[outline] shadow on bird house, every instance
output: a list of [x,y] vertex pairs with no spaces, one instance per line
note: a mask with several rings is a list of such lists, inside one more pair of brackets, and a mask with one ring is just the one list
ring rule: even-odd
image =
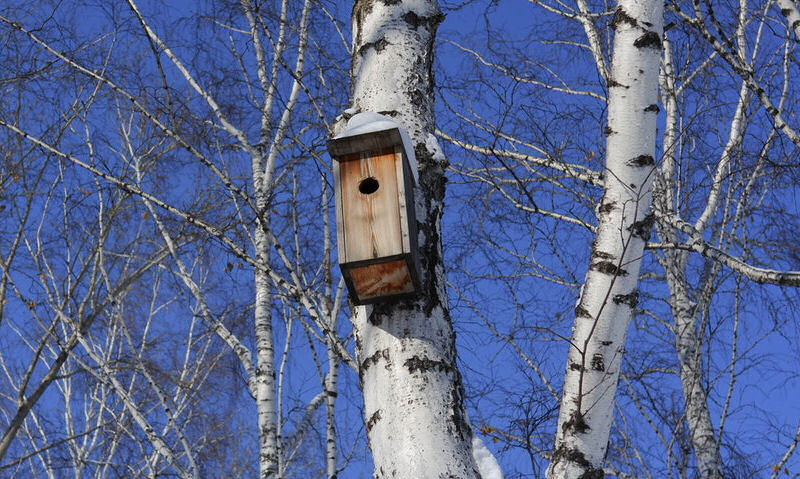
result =
[[416,181],[416,162],[408,135],[396,122],[376,113],[361,113],[351,118],[345,131],[328,141],[327,146],[333,162],[339,264],[352,300],[356,304],[368,304],[414,296],[419,290],[419,265],[416,218],[414,206],[414,185]]

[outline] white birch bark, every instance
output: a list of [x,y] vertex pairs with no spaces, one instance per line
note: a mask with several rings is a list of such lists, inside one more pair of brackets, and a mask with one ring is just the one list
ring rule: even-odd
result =
[[794,32],[798,40],[800,41],[800,13],[797,6],[793,0],[777,0],[777,4],[781,10],[781,14],[785,17],[790,27]]
[[374,462],[374,478],[432,478],[455,477],[466,479],[480,477],[472,455],[472,435],[465,416],[460,372],[456,369],[455,339],[447,304],[440,237],[446,163],[434,141],[432,58],[434,34],[443,17],[435,0],[408,0],[396,2],[357,0],[353,10],[352,108],[387,115],[408,129],[419,165],[419,188],[415,190],[422,270],[422,293],[418,299],[355,308],[353,318],[368,439]]
[[[670,306],[674,323],[675,345],[679,363],[679,373],[684,401],[684,410],[699,477],[706,479],[721,479],[722,475],[717,438],[707,403],[707,394],[704,384],[699,333],[697,329],[697,306],[690,299],[686,274],[686,265],[689,253],[684,251],[668,250],[661,261],[666,273],[666,281],[670,296]],[[657,211],[675,213],[671,187],[675,178],[675,152],[677,148],[677,99],[670,43],[664,39],[664,59],[661,86],[663,100],[666,112],[666,126],[664,136],[664,154],[662,166],[657,178],[654,201]],[[717,210],[721,184],[733,151],[740,142],[747,94],[746,85],[740,91],[740,100],[731,123],[731,133],[720,158],[706,205],[695,225],[700,230],[704,229]],[[659,225],[657,229],[661,241],[674,242],[678,240],[676,232],[672,227]]]
[[627,327],[637,302],[637,281],[643,249],[652,225],[650,210],[652,182],[656,166],[654,157],[656,128],[658,71],[662,46],[663,4],[655,0],[621,0],[612,20],[615,30],[609,90],[606,163],[604,195],[597,209],[598,225],[584,286],[576,310],[576,317],[569,349],[554,451],[547,475],[548,479],[593,479],[604,477],[603,462],[609,437]]

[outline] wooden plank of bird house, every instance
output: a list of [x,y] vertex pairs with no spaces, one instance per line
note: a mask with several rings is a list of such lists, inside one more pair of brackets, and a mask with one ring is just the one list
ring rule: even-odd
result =
[[[335,208],[336,220],[337,242],[337,247],[338,263],[347,263],[347,257],[345,245],[344,226],[342,204],[342,200],[340,191],[335,191]],[[341,188],[340,162],[334,161],[333,167],[334,183],[334,188]]]
[[400,213],[397,200],[398,190],[395,162],[395,147],[375,151],[359,153],[342,157],[340,161],[340,177],[345,255],[347,263],[396,255],[402,252]]
[[396,145],[394,150],[396,173],[395,177],[398,183],[397,194],[397,201],[399,209],[401,232],[402,252],[407,253],[411,251],[408,223],[408,210],[406,200],[406,184],[404,170],[406,168],[403,156],[403,149],[401,145]]
[[405,258],[396,260],[351,268],[349,274],[360,303],[368,303],[372,300],[388,296],[413,293],[414,287]]

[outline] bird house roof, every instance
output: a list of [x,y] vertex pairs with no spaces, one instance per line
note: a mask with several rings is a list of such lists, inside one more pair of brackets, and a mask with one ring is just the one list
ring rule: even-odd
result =
[[328,142],[328,150],[334,158],[360,151],[379,149],[402,144],[406,154],[415,184],[419,184],[417,163],[412,142],[407,132],[400,124],[381,114],[369,112],[363,112],[355,115],[349,119],[346,129]]

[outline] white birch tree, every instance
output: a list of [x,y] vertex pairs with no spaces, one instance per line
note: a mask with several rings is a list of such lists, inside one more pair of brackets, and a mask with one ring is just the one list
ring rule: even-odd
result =
[[[776,4],[758,5],[741,2],[737,10],[716,10],[706,2],[699,2],[700,13],[686,3],[688,14],[668,12],[672,48],[663,62],[660,102],[666,123],[660,154],[653,154],[659,176],[653,218],[660,236],[643,251],[645,286],[631,317],[636,318],[635,339],[624,346],[631,359],[622,361],[624,384],[621,400],[609,414],[612,432],[610,448],[592,473],[628,477],[718,477],[758,470],[753,463],[745,469],[730,424],[743,420],[736,404],[749,380],[742,371],[758,344],[790,333],[777,317],[745,311],[757,303],[767,311],[784,294],[795,297],[791,289],[754,289],[752,282],[789,286],[796,284],[791,242],[766,246],[779,236],[761,228],[773,221],[760,216],[774,206],[784,220],[795,221],[796,211],[779,197],[794,194],[793,160],[798,150],[780,144],[793,141],[793,106],[784,98],[797,87],[792,79],[792,24],[774,16]],[[591,135],[592,119],[600,119],[606,100],[591,75],[573,76],[591,63],[601,84],[608,80],[609,34],[600,18],[612,18],[612,13],[577,4],[537,2],[534,7],[545,18],[526,49],[518,38],[508,39],[508,49],[495,31],[485,47],[464,35],[453,49],[473,59],[470,83],[455,81],[449,107],[458,118],[438,133],[470,158],[450,167],[467,184],[481,184],[480,196],[467,198],[465,230],[484,245],[472,246],[483,265],[462,252],[464,273],[455,286],[470,310],[489,330],[484,334],[514,353],[507,356],[529,371],[526,386],[541,405],[538,416],[523,415],[501,427],[502,413],[480,429],[507,447],[517,447],[529,453],[533,472],[551,457],[543,437],[560,428],[548,422],[548,398],[555,398],[560,379],[552,370],[550,342],[566,341],[557,300],[535,291],[546,282],[554,288],[577,291],[574,265],[576,244],[597,227],[584,208],[596,204],[593,187],[606,185],[609,179],[596,164],[604,149]],[[510,299],[501,307],[492,295],[479,293],[498,283]],[[782,425],[786,444],[792,444],[796,423]],[[765,26],[785,22],[786,32]],[[504,235],[493,234],[495,225],[505,225]],[[514,387],[485,385],[504,392]],[[653,442],[664,451],[653,455]],[[792,11],[783,7],[781,15],[788,18]],[[781,314],[793,314],[784,303]],[[534,292],[521,293],[527,284]],[[481,103],[481,94],[493,98]]]
[[[338,367],[353,363],[337,334],[337,319],[342,312],[341,291],[332,281],[330,231],[323,214],[312,217],[323,226],[311,229],[323,248],[309,248],[302,203],[313,202],[312,211],[325,211],[330,201],[316,163],[298,164],[290,159],[300,151],[316,155],[315,147],[306,144],[309,124],[321,139],[328,134],[318,92],[327,93],[341,71],[323,71],[321,65],[331,59],[308,43],[311,22],[337,32],[330,12],[324,7],[312,9],[312,2],[286,1],[273,9],[248,0],[234,6],[213,2],[195,18],[182,19],[155,3],[130,1],[97,11],[88,6],[69,11],[57,4],[5,12],[0,21],[19,49],[35,52],[32,63],[46,66],[29,73],[27,64],[11,53],[3,59],[12,67],[6,82],[19,96],[4,105],[7,111],[36,99],[35,92],[43,85],[55,92],[75,82],[74,103],[55,101],[15,117],[4,114],[0,121],[7,144],[37,153],[81,180],[62,184],[69,198],[75,183],[90,181],[131,201],[132,214],[149,226],[141,236],[129,238],[133,244],[158,245],[145,265],[169,270],[171,293],[192,304],[180,304],[174,338],[186,337],[185,361],[160,368],[170,351],[149,346],[149,335],[107,329],[105,324],[90,332],[92,321],[52,308],[63,321],[80,321],[53,362],[39,354],[35,342],[31,343],[31,372],[46,364],[50,369],[31,397],[12,367],[5,371],[20,398],[16,413],[12,409],[0,448],[0,463],[14,468],[39,460],[36,446],[28,449],[17,433],[42,414],[32,407],[50,385],[70,390],[64,371],[90,373],[100,389],[121,398],[119,414],[132,422],[125,435],[138,442],[144,464],[134,475],[155,475],[168,470],[182,477],[201,477],[203,444],[219,444],[200,434],[183,435],[183,430],[196,428],[202,413],[187,406],[209,379],[193,368],[204,367],[203,358],[230,355],[252,409],[258,447],[247,468],[231,463],[243,476],[255,464],[261,477],[287,477],[303,469],[293,462],[303,450],[323,407],[325,475],[335,477],[345,459],[337,452],[334,417]],[[317,365],[328,370],[320,379],[317,394],[292,397],[293,376],[284,373],[296,353],[297,330],[308,330],[309,347],[325,350]],[[118,337],[120,354],[131,354],[135,382],[103,343],[93,335]],[[184,48],[180,30],[172,22],[196,24],[206,39],[197,38],[192,48]],[[67,118],[60,137],[39,126],[39,117]],[[66,439],[41,438],[39,451],[50,451],[49,441],[69,449],[81,434],[65,433]],[[127,292],[138,272],[129,280],[117,272],[108,272],[106,282]],[[18,247],[12,243],[3,265],[4,285],[19,283],[8,266]],[[100,316],[122,293],[110,288],[108,300],[84,314]],[[310,174],[323,189],[305,188],[292,176]],[[96,16],[96,31],[84,28],[75,15]],[[159,326],[172,315],[159,307],[151,322]],[[66,206],[62,211],[63,229],[73,228]],[[110,462],[116,460],[112,439],[105,436]],[[44,322],[40,348],[52,340]],[[246,457],[251,443],[242,441],[236,453]],[[177,385],[166,385],[155,378],[180,377]],[[18,237],[25,239],[31,226],[21,222]],[[15,440],[21,454],[4,457]],[[63,302],[78,301],[65,287]],[[249,290],[253,303],[233,293]],[[80,128],[72,128],[71,121],[80,114]],[[250,282],[238,271],[251,268]],[[223,374],[208,364],[206,374]],[[101,242],[96,258],[106,254]],[[53,63],[62,77],[53,75]]]
[[407,130],[411,138],[419,167],[419,184],[415,196],[422,269],[421,277],[422,291],[418,299],[355,308],[353,319],[367,433],[374,463],[373,474],[376,479],[396,477],[433,478],[447,477],[476,478],[481,477],[472,456],[472,434],[463,405],[464,392],[456,362],[455,340],[445,288],[441,224],[445,186],[444,171],[447,165],[434,137],[432,56],[435,32],[443,17],[436,0],[408,0],[397,2],[356,0],[352,14],[353,52],[351,71],[351,107],[357,111],[380,113],[393,119]]
[[651,211],[652,185],[656,167],[655,152],[658,76],[662,45],[663,6],[659,1],[619,1],[614,14],[613,54],[608,81],[609,90],[606,152],[604,174],[604,195],[597,208],[598,224],[590,258],[590,264],[575,311],[575,323],[569,349],[554,449],[548,474],[549,479],[604,477],[603,464],[613,419],[615,398],[628,326],[638,299],[638,280],[641,257],[653,223]]

